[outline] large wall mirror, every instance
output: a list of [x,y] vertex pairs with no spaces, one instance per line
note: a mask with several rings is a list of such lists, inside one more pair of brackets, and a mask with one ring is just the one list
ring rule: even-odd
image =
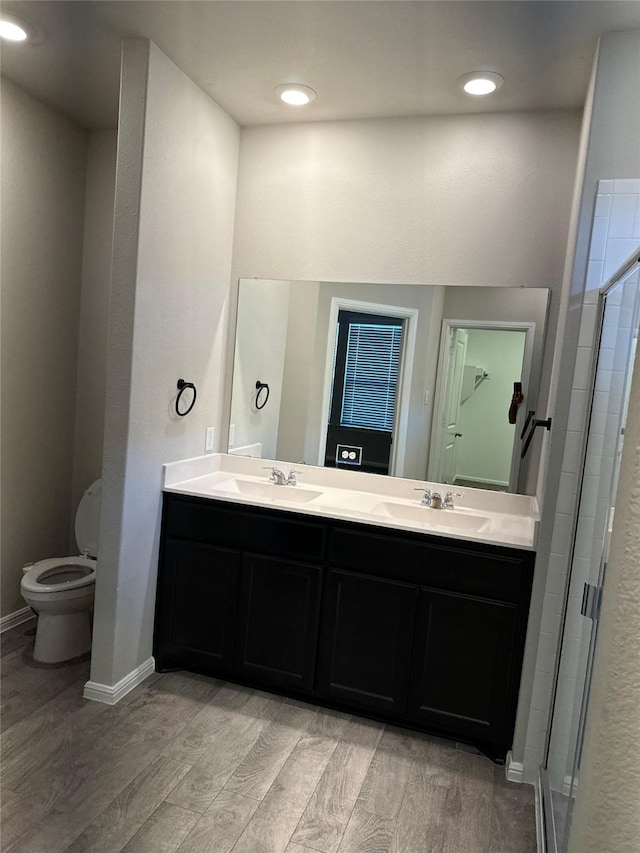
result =
[[241,279],[239,288],[228,452],[296,463],[331,466],[463,486],[534,493],[529,456],[522,458],[521,434],[529,411],[538,409],[549,293],[548,289],[286,281]]

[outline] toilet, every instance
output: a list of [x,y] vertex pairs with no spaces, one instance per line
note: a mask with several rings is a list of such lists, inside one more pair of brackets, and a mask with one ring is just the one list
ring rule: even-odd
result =
[[45,663],[56,663],[72,659],[88,652],[91,647],[91,613],[93,609],[101,496],[101,480],[96,480],[85,492],[80,502],[75,519],[75,537],[81,555],[46,559],[24,567],[21,583],[21,593],[26,602],[39,615],[33,656],[35,660]]

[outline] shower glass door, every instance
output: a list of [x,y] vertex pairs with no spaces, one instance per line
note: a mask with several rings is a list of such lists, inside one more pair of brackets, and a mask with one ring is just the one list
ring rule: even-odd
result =
[[639,264],[637,260],[630,266],[626,264],[601,297],[601,330],[598,351],[571,566],[566,595],[560,655],[545,766],[542,772],[544,821],[548,853],[567,853],[573,804],[579,782],[580,760],[596,638],[601,588],[606,579],[609,539],[613,518],[629,391],[638,334]]

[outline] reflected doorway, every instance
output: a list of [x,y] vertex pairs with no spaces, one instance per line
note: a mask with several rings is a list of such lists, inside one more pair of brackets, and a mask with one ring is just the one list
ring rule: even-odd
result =
[[354,468],[369,473],[388,474],[396,419],[404,334],[404,320],[400,317],[340,310],[338,314],[326,444],[324,463],[325,467]]
[[[320,438],[317,465],[373,473],[399,475],[404,469],[409,423],[411,387],[419,312],[416,308],[333,297],[330,306],[323,389]],[[356,435],[356,430],[364,430],[369,436]],[[349,430],[346,434],[334,432],[336,428]],[[353,351],[349,353],[349,334]]]
[[[443,324],[440,378],[436,393],[429,479],[434,482],[501,491],[517,492],[520,467],[520,435],[527,407],[531,358],[531,349],[534,327],[505,324],[471,324],[446,319]],[[519,383],[524,397],[513,418],[509,418],[514,390],[514,383]]]

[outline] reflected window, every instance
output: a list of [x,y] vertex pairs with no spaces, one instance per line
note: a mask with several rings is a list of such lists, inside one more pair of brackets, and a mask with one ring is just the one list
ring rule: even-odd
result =
[[[333,376],[325,454],[325,466],[357,465],[360,470],[384,474],[388,473],[392,440],[395,424],[403,344],[404,320],[393,316],[355,312],[342,309],[338,314]],[[343,460],[345,445],[349,448],[354,460]]]
[[340,407],[340,426],[392,431],[396,405],[402,343],[402,321],[386,317],[368,317],[365,322],[353,319],[354,315],[344,316],[348,312],[340,312],[339,323],[340,329],[347,333],[344,360],[344,376],[341,400],[336,402]]

